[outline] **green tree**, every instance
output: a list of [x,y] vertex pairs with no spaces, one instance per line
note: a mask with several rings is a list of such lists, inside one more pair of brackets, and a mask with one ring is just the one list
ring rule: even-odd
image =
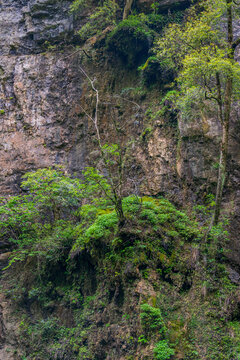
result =
[[220,148],[220,155],[214,213],[211,221],[210,230],[213,225],[218,223],[227,168],[229,133],[229,128],[233,103],[240,99],[240,67],[235,58],[236,49],[240,43],[240,38],[235,38],[233,28],[234,20],[237,16],[238,5],[233,0],[208,0],[197,4],[190,9],[187,16],[182,24],[171,24],[167,29],[163,38],[158,41],[156,47],[156,54],[160,60],[168,61],[168,65],[174,68],[178,73],[177,82],[179,87],[179,91],[176,103],[179,108],[183,108],[186,103],[193,103],[196,107],[196,92],[198,95],[198,105],[206,108],[209,104],[216,107],[218,120],[220,121],[222,128],[222,132]]
[[[95,192],[101,195],[101,191],[109,201],[114,205],[118,218],[120,227],[124,225],[125,219],[122,201],[125,193],[126,196],[126,179],[131,180],[132,184],[136,183],[134,178],[130,179],[127,169],[129,165],[130,149],[133,141],[126,133],[126,128],[130,133],[131,123],[131,119],[123,119],[116,115],[114,110],[119,107],[119,103],[114,104],[114,100],[111,101],[111,115],[109,115],[109,119],[108,132],[115,141],[115,143],[109,144],[101,133],[99,123],[99,108],[100,100],[99,91],[95,83],[97,79],[92,79],[81,66],[79,68],[82,73],[87,79],[96,98],[94,116],[92,117],[82,108],[83,111],[93,124],[95,131],[98,148],[100,155],[100,159],[102,163],[101,171],[93,167],[87,168],[84,174],[87,182],[91,184],[85,188],[89,196]],[[117,95],[114,98],[131,104],[134,110],[135,116],[139,113],[141,109],[139,105],[133,101]]]
[[54,169],[48,168],[26,173],[23,177],[23,181],[21,185],[22,188],[29,192],[29,194],[26,199],[29,202],[33,202],[36,209],[44,216],[48,216],[49,222],[54,222],[60,219],[64,215],[66,217],[71,215],[74,209],[79,208],[85,186],[79,179],[70,177],[61,167]]
[[[118,217],[120,227],[125,224],[125,219],[122,202],[125,182],[124,181],[125,160],[126,156],[125,149],[117,144],[107,144],[101,145],[101,142],[99,145],[100,152],[100,156],[103,163],[103,174],[95,168],[91,167],[87,168],[84,173],[85,178],[87,185],[88,195],[94,194],[95,200],[97,194],[104,196],[105,200],[110,201],[110,203],[114,205],[116,213]],[[97,200],[101,201],[101,198]]]
[[0,220],[1,238],[5,238],[21,244],[27,244],[36,240],[39,234],[43,235],[44,229],[48,230],[48,223],[52,229],[59,220],[63,219],[67,222],[73,218],[74,211],[80,207],[84,192],[85,186],[79,179],[72,179],[61,169],[52,169],[48,168],[26,173],[23,177],[23,181],[21,185],[25,192],[18,196],[13,196],[6,200],[3,197],[0,205]]

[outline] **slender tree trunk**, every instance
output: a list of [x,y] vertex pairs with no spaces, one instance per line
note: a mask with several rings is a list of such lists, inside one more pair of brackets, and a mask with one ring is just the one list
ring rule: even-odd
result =
[[125,218],[122,205],[122,198],[118,196],[116,199],[115,208],[118,218],[119,223],[119,227],[123,227],[123,226],[125,223]]
[[123,19],[124,21],[128,16],[130,11],[133,3],[133,0],[126,0],[126,3],[124,8]]
[[[229,134],[229,129],[230,117],[232,101],[233,83],[231,75],[229,73],[226,83],[225,95],[224,100],[224,109],[222,118],[222,134],[220,156],[216,195],[215,201],[216,203],[212,221],[212,225],[216,225],[218,223],[219,219],[222,201],[223,191],[224,186],[226,177],[227,167],[228,146]],[[232,4],[232,0],[226,0],[227,8],[227,24],[229,52],[228,58],[233,61],[234,59],[233,36],[233,27]]]
[[219,166],[218,175],[217,186],[216,197],[215,202],[216,202],[214,214],[212,223],[215,225],[218,223],[221,207],[223,191],[226,175],[227,160],[228,148],[229,126],[229,122],[224,122],[223,126],[221,144],[221,148]]

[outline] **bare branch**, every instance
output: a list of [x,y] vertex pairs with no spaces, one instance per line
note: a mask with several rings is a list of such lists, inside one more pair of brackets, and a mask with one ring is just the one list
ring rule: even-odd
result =
[[114,97],[120,98],[124,100],[125,101],[129,102],[137,106],[139,110],[141,109],[140,105],[135,102],[125,98],[119,95],[114,95]]
[[79,49],[70,54],[60,59],[60,60],[64,60],[76,54],[77,53],[81,52],[80,51],[84,52],[85,55],[89,58],[91,58],[84,49]]
[[101,150],[102,147],[101,142],[101,141],[98,124],[98,115],[99,97],[99,93],[94,84],[96,80],[94,77],[93,81],[86,72],[81,66],[79,66],[80,70],[85,77],[87,78],[91,85],[92,89],[96,94],[96,100],[95,111],[95,115],[94,119],[89,116],[91,115],[88,115],[89,118],[93,120],[95,128],[97,135],[98,142]]

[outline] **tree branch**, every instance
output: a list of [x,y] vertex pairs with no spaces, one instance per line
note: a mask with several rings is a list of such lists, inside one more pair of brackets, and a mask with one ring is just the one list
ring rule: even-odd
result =
[[91,58],[84,49],[79,49],[70,54],[62,58],[61,59],[61,60],[65,60],[65,59],[70,57],[81,51],[84,52],[85,55],[89,58]]
[[216,100],[214,101],[219,102],[217,98],[213,96],[208,96],[206,90],[205,93],[205,100]]
[[90,83],[93,90],[96,94],[96,98],[95,113],[94,119],[88,115],[89,118],[91,118],[94,124],[97,135],[97,137],[100,149],[102,149],[101,141],[98,124],[98,115],[99,97],[99,93],[94,84],[96,80],[94,77],[93,81],[81,66],[79,66],[80,70],[85,77],[87,78]]
[[238,38],[238,39],[234,41],[232,45],[232,48],[235,52],[236,47],[239,45],[240,45],[240,38]]

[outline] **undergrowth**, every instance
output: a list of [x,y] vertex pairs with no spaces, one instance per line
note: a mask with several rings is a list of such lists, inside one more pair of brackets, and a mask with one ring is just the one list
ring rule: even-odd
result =
[[[72,179],[60,169],[44,169],[25,175],[23,185],[25,192],[21,195],[2,200],[0,208],[1,220],[1,238],[10,240],[14,246],[5,275],[5,296],[11,299],[20,322],[19,328],[22,353],[25,359],[88,359],[97,359],[98,354],[108,352],[114,358],[114,346],[94,342],[95,333],[104,338],[109,331],[116,342],[115,325],[128,329],[132,335],[122,334],[122,340],[132,357],[144,351],[152,358],[166,360],[184,353],[184,359],[203,359],[206,343],[209,360],[232,359],[239,355],[239,329],[237,322],[239,316],[237,287],[228,279],[222,250],[226,233],[220,227],[212,229],[207,250],[203,242],[205,229],[166,199],[160,198],[129,196],[122,199],[125,224],[120,226],[114,205],[106,198],[93,195],[98,189],[93,182],[89,185],[77,179]],[[137,290],[140,285],[149,290]],[[202,261],[203,256],[207,257],[207,264]],[[87,204],[85,195],[89,195]],[[101,316],[110,313],[106,318]]]

